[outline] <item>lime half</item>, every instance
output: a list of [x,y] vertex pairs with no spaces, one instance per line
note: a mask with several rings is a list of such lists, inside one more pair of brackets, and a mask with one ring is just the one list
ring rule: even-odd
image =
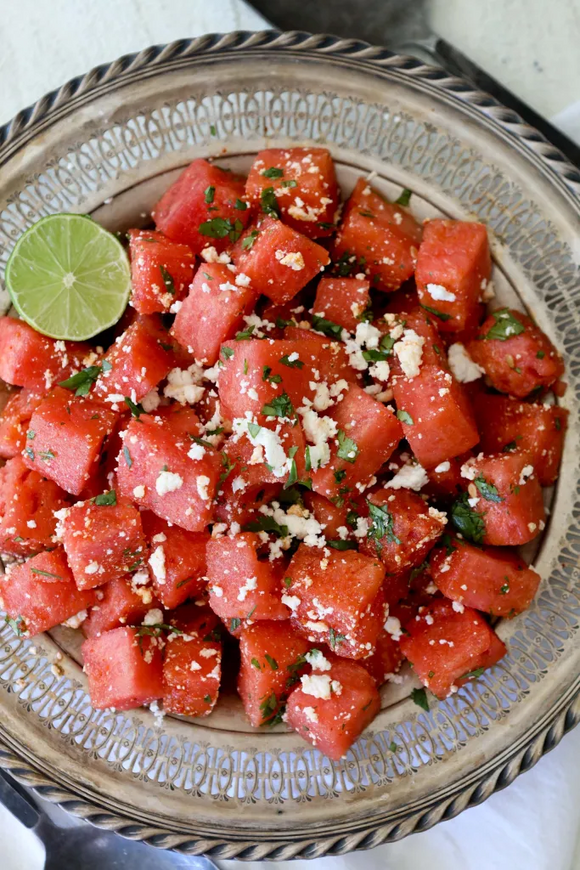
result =
[[30,227],[18,240],[12,252],[6,268],[5,279],[8,291],[20,316],[39,332],[57,339],[84,340],[94,336],[118,321],[126,308],[130,291],[130,268],[127,255],[117,238],[87,216],[72,214],[54,214],[41,219]]

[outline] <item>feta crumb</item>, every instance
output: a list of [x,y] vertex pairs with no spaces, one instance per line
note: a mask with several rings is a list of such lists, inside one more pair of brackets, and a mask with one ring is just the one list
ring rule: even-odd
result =
[[303,675],[301,678],[301,687],[304,694],[310,695],[316,698],[327,700],[331,698],[331,677],[327,674],[313,674],[311,675]]
[[449,365],[454,376],[460,383],[469,383],[476,380],[485,374],[485,370],[474,361],[470,356],[462,343],[456,342],[449,347],[448,354]]
[[163,623],[163,613],[161,609],[157,608],[152,608],[146,613],[141,625],[149,626],[154,625],[158,625]]
[[99,569],[99,564],[95,561],[93,561],[87,565],[84,570],[85,575],[86,574],[91,575],[96,574]]
[[446,461],[442,462],[434,468],[434,472],[437,473],[444,473],[449,471],[450,469],[450,463],[449,461]]
[[294,271],[299,271],[305,268],[305,262],[303,256],[300,252],[290,252],[280,257],[277,255],[281,252],[276,251],[276,258],[279,260],[280,264],[288,267]]
[[423,347],[425,339],[417,334],[414,330],[409,329],[405,329],[401,340],[395,343],[393,349],[399,360],[405,376],[409,379],[416,377],[419,373],[423,354]]
[[196,485],[198,493],[200,497],[204,502],[210,499],[210,496],[208,491],[208,487],[211,483],[210,478],[205,475],[199,475],[196,479]]
[[402,627],[400,621],[397,617],[389,616],[386,620],[384,627],[388,634],[396,641],[400,640],[402,633]]
[[179,490],[183,485],[183,479],[179,474],[168,471],[161,471],[157,478],[155,486],[158,495],[162,496],[168,493]]
[[314,649],[304,655],[306,660],[315,670],[322,671],[327,671],[331,669],[332,665],[325,657],[321,651],[317,649]]
[[385,488],[400,489],[404,488],[418,491],[429,482],[428,474],[420,464],[405,464],[392,479],[385,484]]
[[297,610],[301,602],[300,597],[283,594],[281,598],[282,603],[288,607],[293,611]]
[[303,712],[307,720],[314,723],[318,722],[318,715],[313,707],[308,706],[303,708],[302,709],[302,713]]
[[134,497],[138,499],[144,497],[145,495],[145,488],[143,485],[139,485],[135,487],[134,486],[133,493]]
[[433,299],[439,301],[455,301],[457,295],[447,290],[443,285],[431,283],[426,285],[426,290]]
[[159,583],[164,584],[166,579],[166,571],[165,552],[163,546],[159,545],[151,554],[149,561],[153,574]]
[[194,442],[190,448],[187,454],[190,459],[195,460],[201,460],[205,454],[206,450],[204,446],[200,444]]
[[257,587],[257,576],[250,577],[252,578],[247,578],[243,586],[239,590],[237,597],[239,601],[244,601],[246,598],[249,592],[254,591]]
[[200,401],[205,392],[205,388],[201,384],[203,376],[203,369],[196,362],[186,369],[175,368],[171,370],[167,376],[167,384],[164,389],[163,394],[166,398],[173,399],[184,405],[187,404],[195,404]]

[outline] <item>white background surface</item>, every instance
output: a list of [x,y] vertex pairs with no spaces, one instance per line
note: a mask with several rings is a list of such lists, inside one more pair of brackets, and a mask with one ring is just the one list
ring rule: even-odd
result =
[[[580,867],[580,851],[575,854],[580,818],[580,729],[575,730],[561,745],[508,789],[493,796],[489,801],[430,831],[372,851],[351,856],[288,864],[254,865],[224,862],[228,869],[291,870],[443,870],[569,870]],[[262,28],[262,18],[238,0],[0,0],[0,124],[53,88],[99,64],[153,44],[213,31]],[[432,0],[431,19],[436,29],[543,114],[552,118],[580,142],[580,0]],[[43,866],[39,843],[0,808],[0,870],[34,870]],[[295,0],[297,15],[296,27],[300,29],[299,0]]]

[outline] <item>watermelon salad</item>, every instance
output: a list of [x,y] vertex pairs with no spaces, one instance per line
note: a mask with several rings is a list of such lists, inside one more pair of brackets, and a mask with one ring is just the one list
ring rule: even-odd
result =
[[153,228],[127,231],[132,288],[129,306],[118,324],[89,343],[54,340],[9,315],[0,319],[0,377],[12,388],[0,421],[0,548],[7,564],[0,595],[6,619],[19,635],[32,636],[61,624],[82,630],[84,666],[93,706],[123,710],[148,704],[167,713],[201,717],[213,711],[224,678],[233,672],[248,720],[257,727],[282,721],[332,759],[340,759],[380,710],[379,688],[387,682],[401,682],[400,668],[407,659],[422,686],[412,691],[415,702],[428,710],[431,694],[443,700],[505,656],[506,647],[493,628],[499,618],[511,619],[530,605],[541,579],[517,550],[543,532],[546,520],[542,491],[557,478],[568,414],[553,399],[564,391],[562,359],[547,336],[523,312],[495,305],[487,229],[482,223],[435,219],[420,223],[413,216],[409,190],[390,203],[363,177],[342,205],[331,155],[320,147],[259,152],[246,179],[200,158],[187,167],[152,210]]

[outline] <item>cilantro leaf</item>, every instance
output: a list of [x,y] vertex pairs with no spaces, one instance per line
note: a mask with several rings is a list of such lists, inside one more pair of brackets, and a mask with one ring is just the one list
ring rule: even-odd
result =
[[481,335],[477,338],[481,340],[496,340],[505,341],[524,332],[525,326],[511,313],[509,309],[505,308],[491,313],[495,322],[485,335]]
[[262,408],[261,413],[268,417],[285,417],[289,418],[293,417],[295,412],[292,403],[288,395],[285,391],[279,396],[273,397],[269,403],[265,404]]
[[330,540],[326,539],[326,545],[329,547],[334,549],[338,551],[356,550],[358,546],[355,541],[341,540]]
[[467,493],[463,493],[453,504],[451,510],[451,518],[454,526],[466,539],[476,544],[480,544],[485,534],[485,523],[482,516],[477,513],[469,506]]
[[385,538],[388,543],[392,543],[401,544],[400,540],[394,533],[394,523],[393,516],[387,507],[375,505],[367,499],[367,503],[371,523],[366,536],[375,540],[377,552],[380,555],[383,546],[382,539]]
[[15,619],[6,614],[4,618],[5,623],[10,626],[15,634],[20,637],[25,633],[26,629],[25,623],[23,617],[20,615],[15,618]]
[[337,456],[354,465],[359,452],[359,449],[355,441],[348,437],[343,430],[339,430],[337,435],[338,445]]
[[263,367],[262,381],[271,383],[278,384],[282,382],[282,378],[280,374],[271,375],[271,366],[265,365]]
[[346,636],[337,632],[333,628],[329,628],[328,637],[328,644],[331,650],[335,650],[338,644],[346,640]]
[[485,671],[485,667],[480,667],[468,672],[467,672],[460,677],[460,679],[466,679],[477,678],[482,675]]
[[267,653],[265,653],[265,658],[268,663],[269,664],[271,669],[274,671],[278,670],[278,664],[276,660]]
[[278,204],[273,187],[269,187],[262,190],[261,195],[261,207],[263,212],[273,218],[279,218],[279,209]]
[[315,314],[312,317],[312,326],[313,330],[320,332],[329,337],[335,339],[340,339],[343,331],[343,327],[329,320],[328,320]]
[[221,352],[225,359],[229,359],[234,356],[234,350],[228,347],[223,347],[221,348]]
[[453,316],[447,313],[441,312],[438,310],[427,305],[421,304],[420,307],[437,317],[441,320],[445,322],[453,319]]
[[198,228],[198,232],[202,235],[217,239],[222,239],[228,237],[231,242],[237,241],[241,234],[244,228],[242,223],[237,218],[233,223],[228,219],[217,217],[201,223]]
[[250,231],[248,235],[242,240],[242,247],[244,250],[248,250],[252,248],[257,238],[258,238],[259,232],[256,228],[255,230]]
[[133,463],[128,447],[125,445],[123,448],[123,454],[128,468],[131,468]]
[[260,515],[259,518],[248,523],[243,526],[243,531],[258,532],[262,531],[277,534],[282,537],[287,537],[289,533],[288,526],[278,524],[274,518],[264,515]]
[[113,506],[117,504],[117,500],[116,493],[114,489],[109,491],[98,495],[91,500],[95,505],[100,506]]
[[485,480],[485,478],[480,474],[474,481],[475,485],[483,498],[489,501],[497,503],[503,502],[505,499],[499,495],[497,488],[492,484]]
[[175,295],[175,289],[173,277],[171,275],[164,265],[160,265],[159,267],[162,277],[163,282],[166,289],[171,295]]
[[415,704],[424,710],[428,712],[430,708],[428,699],[427,694],[425,688],[414,688],[411,693],[411,698]]
[[103,366],[93,365],[84,369],[58,384],[60,386],[75,392],[75,396],[83,397],[87,395],[103,370]]
[[401,193],[399,197],[395,200],[395,204],[405,207],[408,206],[412,195],[412,191],[410,189],[404,188]]
[[215,186],[209,186],[204,190],[204,195],[205,203],[209,204],[213,203],[215,194]]
[[283,169],[276,167],[270,167],[267,169],[263,170],[260,174],[265,177],[272,179],[275,179],[283,177],[284,173]]
[[305,363],[299,359],[291,360],[289,358],[290,355],[285,355],[278,361],[282,364],[290,368],[295,368],[302,369]]
[[140,403],[134,403],[130,397],[124,397],[124,401],[131,411],[131,415],[137,419],[146,412],[143,407]]
[[255,325],[249,325],[246,330],[237,333],[234,338],[235,341],[245,340],[250,339],[255,329]]
[[412,417],[406,411],[402,409],[398,409],[396,413],[397,418],[402,422],[410,425],[414,425],[414,421]]

